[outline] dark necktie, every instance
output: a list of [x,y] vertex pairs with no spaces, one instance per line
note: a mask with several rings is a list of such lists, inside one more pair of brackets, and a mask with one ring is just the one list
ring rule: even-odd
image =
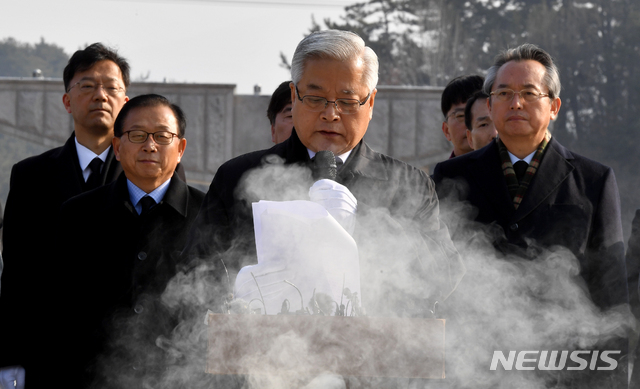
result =
[[142,208],[140,215],[141,216],[143,216],[147,214],[152,207],[156,205],[155,201],[152,197],[148,196],[143,196],[139,202]]
[[86,183],[86,190],[91,190],[101,186],[101,170],[103,162],[100,158],[96,157],[90,162],[89,166],[91,173]]
[[522,180],[525,174],[528,167],[528,163],[522,160],[518,160],[513,166],[515,173],[519,183],[521,183]]

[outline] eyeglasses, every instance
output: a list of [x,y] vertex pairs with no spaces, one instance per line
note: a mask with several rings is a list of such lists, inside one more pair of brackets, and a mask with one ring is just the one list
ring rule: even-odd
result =
[[146,142],[149,136],[151,136],[155,143],[162,145],[168,145],[172,143],[174,137],[177,137],[178,135],[168,131],[159,131],[154,133],[150,133],[142,130],[133,130],[122,133],[127,135],[130,142],[135,143],[141,144]]
[[90,80],[81,80],[70,87],[66,92],[70,92],[74,87],[78,86],[79,92],[84,95],[92,94],[96,92],[99,88],[102,88],[106,94],[113,97],[118,96],[125,89],[115,83],[100,84]]
[[505,102],[510,102],[514,97],[517,93],[521,99],[527,102],[532,102],[536,101],[542,97],[549,97],[549,94],[541,93],[533,89],[524,89],[518,92],[507,88],[502,88],[494,91],[489,94],[495,96],[497,100]]
[[338,112],[344,114],[353,114],[357,112],[361,106],[365,104],[372,93],[370,92],[362,102],[356,99],[338,99],[334,101],[329,101],[325,98],[317,96],[306,95],[301,98],[296,84],[295,88],[298,98],[309,111],[314,112],[320,112],[327,108],[328,103],[332,103]]
[[464,111],[454,111],[445,117],[445,121],[446,121],[450,118],[448,117],[452,117],[457,121],[461,123],[463,123],[465,120],[465,116]]

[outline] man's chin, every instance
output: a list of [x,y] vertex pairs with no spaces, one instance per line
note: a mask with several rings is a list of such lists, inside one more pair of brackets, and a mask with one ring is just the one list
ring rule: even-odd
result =
[[93,120],[88,127],[92,129],[93,133],[98,134],[106,134],[113,133],[114,122],[110,120]]

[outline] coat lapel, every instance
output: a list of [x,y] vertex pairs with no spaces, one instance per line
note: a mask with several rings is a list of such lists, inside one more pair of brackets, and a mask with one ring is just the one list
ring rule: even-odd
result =
[[104,185],[115,181],[122,172],[122,168],[120,162],[116,160],[114,153],[113,148],[114,147],[110,146],[103,170],[100,185]]
[[528,190],[524,195],[523,200],[515,214],[514,219],[518,220],[524,217],[537,208],[552,194],[571,173],[576,168],[568,161],[572,158],[572,154],[552,138],[539,167]]
[[77,155],[75,143],[75,133],[72,133],[71,136],[60,150],[53,157],[54,163],[57,167],[55,170],[59,176],[56,182],[59,188],[57,192],[62,200],[62,202],[83,192],[83,186],[84,182]]
[[[501,163],[497,144],[494,139],[491,145],[480,150],[470,158],[467,168],[470,172],[469,176],[477,183],[473,187],[480,188],[484,196],[492,205],[496,213],[501,216],[496,219],[501,220],[508,220],[513,214],[515,210],[512,204],[513,200],[511,199],[501,167]],[[471,197],[476,194],[470,194]]]

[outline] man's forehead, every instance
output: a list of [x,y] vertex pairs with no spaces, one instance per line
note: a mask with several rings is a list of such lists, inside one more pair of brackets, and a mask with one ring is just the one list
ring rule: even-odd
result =
[[146,106],[133,108],[127,115],[124,122],[124,127],[132,129],[143,127],[149,128],[148,126],[156,127],[162,130],[168,128],[173,129],[177,129],[177,119],[171,108],[163,105],[156,106]]
[[472,112],[477,112],[481,114],[484,112],[488,112],[488,108],[486,104],[486,98],[478,98],[473,104],[471,108]]
[[[321,81],[324,80],[316,80],[316,82],[310,82],[302,85],[304,88],[309,91],[326,92],[335,90],[335,88],[327,83]],[[362,85],[354,85],[348,84],[350,85],[341,85],[337,92],[344,94],[351,95],[357,94],[356,90],[362,87]]]
[[[362,90],[367,88],[365,83],[364,62],[359,58],[349,61],[341,61],[333,59],[317,58],[311,58],[306,61],[298,87],[305,90],[322,92],[335,91],[342,94],[351,95],[362,93]],[[328,68],[338,70],[330,74],[326,74]]]
[[466,103],[462,102],[464,103],[460,103],[452,105],[452,106],[448,112],[449,113],[451,113],[456,112],[456,113],[460,112],[464,112],[466,104]]
[[73,77],[78,79],[79,81],[84,80],[90,80],[95,79],[97,75],[103,78],[115,81],[123,82],[123,78],[121,70],[116,63],[110,60],[102,60],[95,63],[87,69],[81,70],[76,71]]
[[289,103],[285,105],[279,113],[286,113],[291,111],[292,109],[292,105],[293,104]]
[[544,85],[545,67],[540,63],[534,60],[518,61],[513,60],[506,63],[501,66],[497,73],[493,89],[516,86],[527,88],[539,88]]

